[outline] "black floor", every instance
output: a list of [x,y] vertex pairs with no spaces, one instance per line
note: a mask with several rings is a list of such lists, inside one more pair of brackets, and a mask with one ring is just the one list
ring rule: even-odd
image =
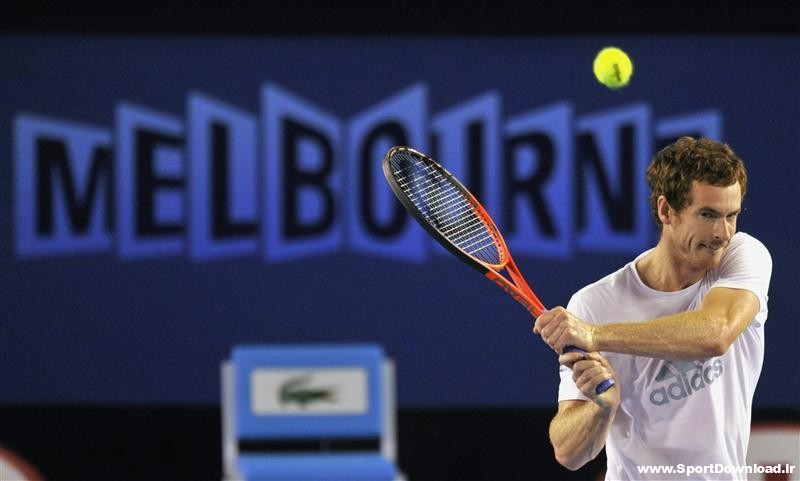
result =
[[[50,481],[160,481],[221,481],[221,420],[218,406],[180,407],[80,406],[0,406],[0,444],[27,459]],[[398,464],[409,481],[502,481],[539,479],[554,480],[595,480],[602,473],[604,462],[603,455],[577,472],[569,472],[554,461],[547,437],[547,426],[554,410],[546,409],[425,409],[401,408],[398,413]],[[800,421],[800,408],[754,412],[754,421]]]

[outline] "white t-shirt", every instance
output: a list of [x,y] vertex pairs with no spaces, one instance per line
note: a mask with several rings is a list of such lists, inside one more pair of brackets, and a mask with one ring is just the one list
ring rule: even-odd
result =
[[[687,477],[679,465],[696,467],[717,464],[727,467],[745,466],[750,427],[752,399],[762,367],[764,348],[764,324],[767,318],[767,295],[772,265],[771,257],[763,244],[745,233],[736,233],[717,268],[708,272],[700,281],[678,292],[661,292],[648,287],[641,280],[635,267],[636,259],[616,272],[578,291],[569,302],[567,309],[589,323],[598,324],[643,321],[698,308],[707,292],[716,286],[753,291],[760,301],[760,311],[723,356],[693,361],[673,361],[615,353],[602,353],[616,370],[621,391],[621,403],[611,427],[606,444],[607,466],[606,480],[641,480],[690,479],[715,480],[746,479],[746,474],[702,473]],[[574,384],[571,370],[562,366],[558,401],[586,399]],[[674,466],[675,474],[644,474],[638,466]]]

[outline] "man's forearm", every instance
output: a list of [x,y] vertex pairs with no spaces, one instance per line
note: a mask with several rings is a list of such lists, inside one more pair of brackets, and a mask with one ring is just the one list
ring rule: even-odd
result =
[[602,407],[591,401],[586,401],[558,413],[551,422],[549,431],[556,458],[559,463],[571,470],[576,470],[596,457],[605,445],[609,430],[617,409],[610,407]]
[[722,355],[756,316],[760,307],[760,301],[754,293],[748,290],[725,288],[713,288],[708,293],[697,310],[683,312],[645,322],[607,324],[595,327],[593,334],[595,350],[623,353],[668,359],[681,359],[686,360],[703,359]]
[[701,311],[687,311],[681,313],[645,322],[617,323],[595,326],[594,336],[598,350],[670,359],[681,359],[690,360],[714,357],[724,354],[737,333],[733,333],[723,317]]

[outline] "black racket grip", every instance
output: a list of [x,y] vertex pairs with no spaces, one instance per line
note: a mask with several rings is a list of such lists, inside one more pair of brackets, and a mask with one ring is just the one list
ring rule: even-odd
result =
[[[598,395],[603,393],[616,384],[613,378],[609,378],[598,384],[596,388],[596,392]],[[586,351],[576,347],[572,346],[566,346],[563,352],[577,352],[582,354],[586,354]]]

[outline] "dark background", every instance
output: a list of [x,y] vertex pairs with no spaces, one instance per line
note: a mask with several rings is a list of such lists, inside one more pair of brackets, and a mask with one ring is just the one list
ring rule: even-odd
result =
[[[146,2],[111,4],[97,2],[35,3],[10,8],[0,20],[2,60],[46,53],[55,35],[66,35],[67,44],[86,40],[100,50],[126,47],[96,45],[108,36],[132,46],[196,37],[213,52],[215,43],[234,37],[254,45],[266,41],[296,43],[299,50],[307,39],[325,48],[345,37],[401,43],[430,44],[442,50],[491,42],[536,40],[548,44],[599,46],[615,42],[632,44],[635,62],[657,45],[654,55],[686,54],[689,67],[676,72],[679,79],[707,61],[707,46],[729,67],[741,55],[747,68],[718,70],[728,103],[703,102],[706,91],[693,91],[683,99],[659,98],[639,89],[638,76],[624,96],[605,103],[593,95],[553,90],[553,99],[584,96],[579,108],[590,111],[644,99],[651,100],[657,113],[678,113],[712,106],[723,111],[723,131],[744,158],[768,163],[747,204],[759,216],[743,220],[744,228],[766,242],[775,262],[765,365],[754,408],[754,421],[799,421],[800,415],[795,344],[799,336],[791,300],[798,294],[797,211],[798,91],[798,14],[791,2],[774,2],[756,9],[741,3],[705,2],[663,2],[643,8],[634,2],[564,4],[560,2],[399,2],[369,2],[239,2],[235,5],[209,2]],[[219,406],[215,403],[216,375],[214,362],[223,358],[232,341],[340,340],[333,334],[303,335],[299,328],[267,333],[247,323],[229,326],[223,341],[208,342],[219,330],[180,322],[197,314],[193,309],[174,307],[175,331],[158,334],[159,325],[108,325],[99,330],[91,323],[59,329],[62,313],[47,305],[48,293],[70,283],[73,296],[88,298],[98,281],[77,276],[87,264],[105,275],[129,277],[138,290],[155,274],[166,286],[178,286],[185,277],[210,275],[220,280],[256,281],[261,271],[240,260],[194,267],[184,259],[121,264],[113,255],[19,262],[11,258],[8,227],[3,227],[3,318],[0,345],[0,442],[33,462],[50,479],[219,479],[221,459]],[[426,366],[415,367],[407,337],[387,339],[387,332],[357,325],[345,333],[381,341],[400,368],[399,465],[410,479],[592,479],[602,467],[601,459],[576,474],[559,468],[551,458],[545,431],[556,405],[538,392],[530,398],[479,396],[471,403],[425,390],[426,382],[409,376],[425,376]],[[88,120],[109,125],[113,103],[132,91],[108,88],[88,114],[80,109],[88,96],[75,88],[74,99],[55,104],[5,89],[3,93],[2,139],[10,136],[9,114],[23,108],[76,120]],[[76,355],[89,341],[112,335],[134,335],[142,329],[152,334],[152,353],[141,353],[135,343],[122,356],[99,348],[86,355]],[[572,262],[592,268],[569,286],[544,287],[543,297],[562,299],[573,288],[621,265],[632,256],[609,256],[594,260],[581,255]],[[194,332],[196,351],[178,352],[175,357],[150,360],[154,366],[141,370],[137,358],[163,353],[175,336]],[[477,342],[465,340],[456,347],[419,346],[427,361],[445,360],[456,365]],[[181,112],[185,89],[180,81],[147,98],[160,108]],[[145,293],[153,309],[195,299],[176,288]],[[522,383],[537,366],[524,366],[517,378],[506,372],[517,368],[514,358],[495,345],[478,352],[501,356],[505,376]],[[438,327],[421,324],[402,333],[414,339],[444,335]],[[432,86],[434,107],[467,97]],[[560,268],[557,262],[522,259],[523,271]],[[323,259],[320,269],[343,269],[356,255]],[[258,83],[267,79],[253,75],[245,97],[238,102],[254,106]],[[367,274],[379,275],[384,261],[360,258]],[[399,276],[415,277],[427,267],[396,265]],[[764,64],[757,64],[758,52],[775,42],[795,51],[763,52]],[[464,272],[442,260],[443,278],[460,276]],[[186,371],[186,354],[202,359],[200,370]],[[339,100],[317,93],[313,99],[336,110]],[[388,88],[349,108],[354,110],[396,90]],[[535,338],[504,346],[512,352],[527,350]],[[38,337],[39,322],[52,324],[51,338]],[[491,335],[494,326],[475,326],[475,337]],[[77,362],[94,375],[77,376],[70,366]],[[146,391],[134,393],[121,382],[124,376]],[[1,162],[7,165],[9,144],[3,140]],[[485,287],[478,278],[469,288],[480,294]],[[313,274],[310,264],[300,263],[295,269]],[[524,327],[508,337],[523,338],[528,330]],[[38,346],[21,355],[20,343]],[[218,94],[232,96],[233,81]],[[548,355],[537,345],[533,360]],[[756,115],[741,105],[762,106]],[[787,112],[787,117],[771,118],[771,111]],[[91,367],[106,362],[115,368],[106,370]],[[537,100],[523,103],[530,108],[547,102]],[[254,305],[241,313],[248,316],[258,308]],[[46,295],[33,295],[36,284]],[[511,305],[501,312],[518,314]],[[50,85],[68,85],[53,78]]]

